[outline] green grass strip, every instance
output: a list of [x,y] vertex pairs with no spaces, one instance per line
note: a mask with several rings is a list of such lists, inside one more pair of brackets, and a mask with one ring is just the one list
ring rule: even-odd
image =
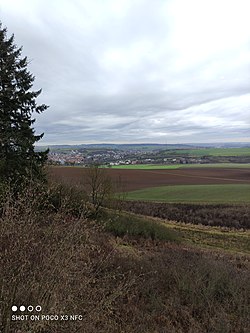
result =
[[250,185],[244,184],[227,184],[225,185],[181,185],[169,186],[155,187],[129,192],[128,193],[126,199],[131,200],[137,200],[154,201],[161,202],[196,203],[250,203]]
[[104,225],[106,231],[112,232],[116,236],[122,236],[126,235],[131,236],[140,237],[148,239],[171,241],[178,241],[177,233],[172,229],[168,228],[165,223],[159,221],[155,221],[149,218],[145,217],[146,218],[125,212],[117,212],[110,210],[104,209],[101,215],[98,219],[100,224]]
[[172,165],[150,164],[142,164],[128,165],[124,165],[112,166],[112,169],[125,169],[140,170],[144,170],[165,169],[172,169],[193,168],[250,168],[250,164],[230,163],[216,163],[212,164],[176,164]]

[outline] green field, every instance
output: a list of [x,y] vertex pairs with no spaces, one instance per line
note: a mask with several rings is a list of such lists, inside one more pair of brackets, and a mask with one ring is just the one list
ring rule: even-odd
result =
[[152,201],[163,202],[186,203],[250,203],[250,185],[243,184],[227,184],[225,185],[184,185],[166,186],[147,188],[145,189],[128,192],[126,198],[129,200],[139,200]]
[[133,165],[132,164],[128,165],[124,165],[112,166],[112,169],[136,169],[143,170],[150,169],[148,170],[155,169],[178,169],[182,167],[182,165],[163,165],[145,164],[137,164]]
[[245,164],[235,163],[217,163],[213,164],[181,164],[169,165],[145,164],[125,165],[112,166],[112,168],[117,169],[140,169],[144,170],[149,169],[149,170],[158,169],[170,169],[191,168],[250,168],[250,164],[249,163]]

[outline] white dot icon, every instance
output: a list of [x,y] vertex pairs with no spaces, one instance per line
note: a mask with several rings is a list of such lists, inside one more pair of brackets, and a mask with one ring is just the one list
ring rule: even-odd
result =
[[18,306],[12,306],[12,311],[15,312],[16,312],[18,308],[16,307]]
[[20,311],[23,311],[21,312],[25,311],[25,306],[20,306]]
[[33,306],[29,305],[27,308],[28,311],[31,312],[33,311]]
[[39,305],[38,304],[35,308],[36,311],[39,312],[41,311],[42,307]]

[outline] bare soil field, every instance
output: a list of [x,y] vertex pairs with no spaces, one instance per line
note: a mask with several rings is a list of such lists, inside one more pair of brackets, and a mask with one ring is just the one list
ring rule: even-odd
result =
[[[104,169],[114,182],[119,180],[122,186],[124,191],[130,191],[152,187],[171,185],[195,185],[218,184],[250,184],[250,169],[237,168],[233,169],[211,168],[192,168],[188,169],[162,170],[137,170],[115,169]],[[59,180],[69,184],[79,184],[84,182],[84,174],[86,169],[78,167],[51,167],[49,171],[53,179]]]

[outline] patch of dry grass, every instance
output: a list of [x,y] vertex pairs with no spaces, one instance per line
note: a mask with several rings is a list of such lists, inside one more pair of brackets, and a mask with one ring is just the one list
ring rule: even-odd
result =
[[[249,332],[248,316],[250,287],[249,283],[249,261],[247,257],[214,254],[188,248],[172,243],[133,236],[115,237],[103,230],[101,226],[79,215],[72,215],[70,210],[63,208],[67,202],[55,209],[49,205],[50,199],[45,205],[47,194],[31,185],[23,195],[15,199],[8,192],[2,204],[0,220],[1,230],[1,307],[2,313],[1,332],[6,333],[57,333],[80,332],[84,333],[101,332],[105,333],[118,332],[138,333],[145,332],[197,333],[206,332],[216,333]],[[11,307],[13,305],[41,305],[43,314],[82,314],[83,321],[41,321],[37,322],[27,321],[19,322],[11,321]]]

